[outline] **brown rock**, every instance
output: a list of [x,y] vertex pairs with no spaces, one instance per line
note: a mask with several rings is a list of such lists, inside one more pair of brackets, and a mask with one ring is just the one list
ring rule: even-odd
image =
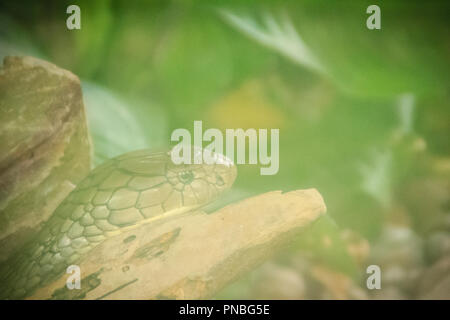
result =
[[48,218],[59,203],[90,170],[90,145],[79,79],[71,73],[47,62],[30,57],[5,57],[3,66],[0,70],[0,246],[0,262],[6,260],[9,255],[40,229],[40,224]]
[[36,299],[54,298],[59,299],[72,299],[78,297],[89,299],[195,299],[212,297],[221,289],[271,257],[326,210],[322,197],[315,189],[294,191],[289,193],[271,192],[243,200],[238,203],[229,205],[211,214],[191,213],[158,223],[145,225],[110,238],[91,251],[80,264],[82,283],[90,283],[89,279],[95,275],[95,286],[85,286],[82,297],[77,290],[65,290],[66,275],[44,288],[37,291],[31,298]]

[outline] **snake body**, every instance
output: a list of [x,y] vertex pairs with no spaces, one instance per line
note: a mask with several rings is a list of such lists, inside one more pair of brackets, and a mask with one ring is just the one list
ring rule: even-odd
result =
[[37,289],[53,281],[63,274],[68,266],[79,262],[88,252],[108,238],[131,228],[176,214],[187,212],[210,203],[232,185],[237,174],[235,166],[227,158],[215,154],[218,160],[213,164],[176,165],[171,161],[170,152],[153,152],[148,149],[125,154],[107,161],[92,171],[61,203],[36,237],[22,248],[0,271],[0,299],[21,299],[30,295]]

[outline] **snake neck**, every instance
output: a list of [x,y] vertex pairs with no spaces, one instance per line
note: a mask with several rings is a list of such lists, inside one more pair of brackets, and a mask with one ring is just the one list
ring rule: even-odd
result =
[[134,229],[142,225],[170,218],[191,211],[198,207],[185,207],[176,209],[158,216],[145,219],[133,224],[127,225],[114,229],[112,224],[110,230],[102,233],[93,235],[81,235],[72,239],[74,233],[73,229],[69,228],[65,230],[64,226],[74,221],[66,220],[61,222],[60,219],[54,218],[47,224],[34,240],[24,247],[21,253],[8,261],[1,270],[0,287],[0,299],[22,299],[27,297],[34,293],[38,288],[50,283],[62,275],[69,266],[78,263],[86,254],[108,238],[121,234],[126,231]]

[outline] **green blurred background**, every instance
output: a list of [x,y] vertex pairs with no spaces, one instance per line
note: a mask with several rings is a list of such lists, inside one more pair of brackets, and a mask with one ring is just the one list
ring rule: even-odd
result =
[[[0,55],[32,55],[52,62],[80,76],[94,147],[94,164],[127,151],[142,148],[156,148],[170,144],[170,133],[177,128],[193,129],[193,120],[203,120],[203,128],[280,128],[280,170],[276,176],[260,176],[258,166],[242,165],[233,191],[224,199],[224,203],[266,191],[317,188],[325,199],[331,220],[321,221],[286,252],[282,252],[269,267],[264,266],[219,295],[223,298],[274,297],[313,298],[330,297],[310,288],[302,296],[294,289],[291,295],[272,289],[278,285],[260,288],[257,284],[275,282],[281,287],[301,280],[307,288],[322,286],[330,292],[330,284],[323,284],[315,274],[305,275],[311,263],[325,266],[332,273],[351,275],[356,287],[363,283],[359,278],[369,261],[385,261],[374,253],[379,245],[390,251],[389,230],[405,230],[416,239],[423,256],[401,267],[423,270],[437,260],[429,251],[443,250],[448,257],[449,238],[450,94],[448,77],[450,69],[450,3],[446,1],[327,1],[319,0],[285,1],[4,1],[0,1]],[[381,30],[368,30],[366,9],[371,3],[381,6]],[[81,30],[68,30],[66,9],[72,3],[81,7]],[[334,247],[320,247],[317,240],[325,234],[331,236]],[[426,249],[437,233],[444,235],[437,248]],[[396,283],[404,297],[411,297],[411,292]],[[417,243],[408,238],[404,244],[408,250]],[[349,249],[362,247],[361,257]]]

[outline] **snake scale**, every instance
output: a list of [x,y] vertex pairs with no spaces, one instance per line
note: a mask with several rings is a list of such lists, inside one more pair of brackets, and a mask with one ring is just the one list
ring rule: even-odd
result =
[[0,299],[20,299],[28,297],[39,288],[55,280],[63,274],[69,265],[79,263],[88,252],[108,238],[131,228],[170,216],[187,212],[203,206],[215,200],[222,192],[231,187],[237,175],[236,166],[226,158],[218,154],[214,154],[214,164],[173,164],[169,151],[153,152],[147,149],[128,153],[109,160],[93,170],[81,182],[61,203],[34,239],[29,242],[0,269]]

